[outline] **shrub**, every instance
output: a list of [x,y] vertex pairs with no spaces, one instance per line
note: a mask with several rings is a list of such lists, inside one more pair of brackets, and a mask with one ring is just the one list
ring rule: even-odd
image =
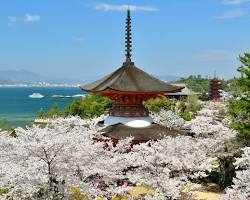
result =
[[216,171],[211,172],[211,173],[208,178],[213,182],[217,184],[218,184],[221,189],[225,189],[227,187],[232,185],[233,181],[233,179],[236,175],[234,163],[235,163],[235,158],[232,156],[220,156],[222,157],[218,157],[217,162],[218,162],[218,166]]
[[0,129],[6,129],[7,127],[7,122],[4,118],[3,120],[0,120]]
[[62,114],[60,111],[60,110],[57,104],[54,104],[48,111],[47,116],[50,118],[61,116]]
[[111,102],[109,99],[101,97],[102,96],[92,95],[88,95],[80,99],[74,100],[71,104],[66,107],[65,111],[64,111],[66,116],[70,115],[75,116],[79,116],[84,119],[92,118],[97,117],[108,112],[108,110],[111,104]]
[[0,197],[5,194],[9,192],[9,189],[5,188],[0,188]]
[[69,200],[89,200],[89,199],[85,194],[81,192],[80,188],[76,187],[72,187],[70,190]]
[[37,111],[36,116],[36,117],[41,119],[46,118],[47,114],[46,113],[43,109],[44,108],[39,108],[41,109]]
[[179,115],[184,119],[189,121],[190,120],[194,118],[199,110],[201,109],[201,104],[200,104],[197,96],[195,95],[191,95],[185,100],[171,100],[164,96],[158,97],[153,99],[149,99],[146,103],[146,106],[150,112],[159,113],[162,109],[165,110],[171,110],[175,112]]
[[160,112],[161,109],[170,110],[174,107],[175,103],[175,101],[171,100],[164,96],[160,96],[162,97],[152,98],[147,101],[145,106],[147,107],[150,112],[158,112],[156,113]]
[[198,110],[199,111],[201,108],[201,104],[200,104],[197,96],[195,95],[191,95],[185,100],[183,100],[176,103],[176,107],[175,109],[178,114],[184,119],[188,121],[192,120],[196,115]]
[[196,95],[189,95],[187,98],[186,102],[187,108],[188,109],[193,112],[196,112],[201,109],[201,104],[199,103],[198,96]]

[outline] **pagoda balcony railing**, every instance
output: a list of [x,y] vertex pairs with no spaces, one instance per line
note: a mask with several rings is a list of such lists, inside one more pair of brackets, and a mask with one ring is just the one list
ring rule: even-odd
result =
[[145,117],[149,115],[149,113],[147,109],[143,106],[125,106],[117,105],[113,105],[110,109],[109,114],[110,116],[127,117]]

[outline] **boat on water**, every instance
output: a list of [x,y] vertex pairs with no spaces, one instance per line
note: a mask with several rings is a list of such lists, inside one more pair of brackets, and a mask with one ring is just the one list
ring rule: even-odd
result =
[[86,95],[84,94],[77,94],[72,96],[73,98],[77,98],[84,97]]
[[53,95],[50,97],[55,98],[76,98],[85,96],[86,95],[78,94],[76,95],[71,96],[69,95],[64,95],[66,96],[62,95]]
[[32,94],[28,96],[31,98],[43,98],[45,96],[39,93],[32,93]]
[[66,96],[60,95],[53,95],[50,97],[55,98],[64,98]]

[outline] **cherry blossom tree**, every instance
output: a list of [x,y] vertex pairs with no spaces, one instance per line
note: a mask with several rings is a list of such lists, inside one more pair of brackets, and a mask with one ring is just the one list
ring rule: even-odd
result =
[[82,162],[88,165],[92,158],[88,155],[98,155],[103,149],[103,144],[97,143],[93,143],[92,138],[87,135],[83,137],[83,131],[86,133],[91,132],[91,129],[81,126],[69,129],[70,125],[65,123],[57,127],[56,123],[48,127],[42,128],[38,126],[34,126],[26,129],[18,128],[16,131],[17,137],[15,138],[0,137],[0,180],[0,187],[6,187],[11,188],[11,194],[14,199],[20,199],[30,197],[37,197],[42,193],[46,199],[64,198],[65,196],[67,188],[77,180],[77,166],[82,163],[77,162],[78,157],[81,156]]
[[156,142],[150,142],[143,144],[134,146],[130,154],[128,155],[132,161],[133,170],[127,173],[130,181],[138,185],[146,185],[155,189],[156,194],[165,197],[161,199],[176,199],[179,197],[181,188],[191,182],[189,180],[207,176],[206,172],[210,172],[213,167],[212,162],[213,164],[214,159],[208,156],[211,148],[210,143],[201,140],[199,141],[193,138],[185,136],[181,136],[174,138],[168,137]]
[[188,136],[167,137],[158,141],[150,141],[131,147],[132,138],[123,139],[115,146],[110,142],[97,142],[93,139],[101,136],[99,130],[103,128],[97,124],[106,116],[90,120],[83,120],[77,117],[60,118],[56,119],[50,124],[45,127],[35,126],[16,129],[17,137],[0,137],[0,188],[9,188],[10,192],[2,198],[10,196],[14,199],[68,199],[70,187],[78,187],[91,199],[102,197],[107,200],[116,195],[128,195],[129,186],[142,185],[150,188],[155,192],[144,199],[179,199],[181,189],[187,185],[194,185],[196,179],[206,176],[213,169],[217,151],[221,148],[220,144],[224,141],[234,137],[234,133],[225,125],[216,119],[217,108],[209,104],[203,108],[195,119],[187,123],[175,113],[161,110],[160,114],[152,114],[155,121],[169,128],[181,128],[187,126],[194,133],[194,137]]
[[233,179],[233,185],[227,189],[226,188],[226,193],[223,197],[222,199],[225,200],[237,199],[238,200],[245,200],[250,199],[250,147],[245,147],[243,150],[244,152],[241,158],[237,158],[236,161],[235,165],[239,168],[243,169],[236,172],[236,178]]
[[178,115],[172,111],[171,110],[167,110],[161,109],[159,113],[151,113],[151,117],[153,118],[154,122],[163,126],[170,128],[180,128],[184,126],[185,120],[183,119]]

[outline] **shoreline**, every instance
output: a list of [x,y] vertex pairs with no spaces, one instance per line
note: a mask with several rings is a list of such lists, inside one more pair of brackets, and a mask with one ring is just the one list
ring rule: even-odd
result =
[[[74,98],[52,98],[53,94],[54,95],[72,96],[78,94],[85,94],[81,90],[75,87],[0,87],[0,121],[6,121],[6,125],[9,127],[16,127],[20,126],[24,127],[32,123],[36,117],[36,113],[42,108],[43,110],[47,112],[49,108],[55,104],[59,106],[60,110],[64,109],[68,104],[74,100]],[[46,97],[39,99],[33,98],[29,98],[30,93],[31,94],[35,92],[40,93]]]
[[40,86],[32,85],[28,86],[20,85],[0,85],[0,88],[79,88],[80,91],[80,89],[78,85],[67,85],[69,86],[65,85],[56,85],[52,86],[54,85],[46,86]]

